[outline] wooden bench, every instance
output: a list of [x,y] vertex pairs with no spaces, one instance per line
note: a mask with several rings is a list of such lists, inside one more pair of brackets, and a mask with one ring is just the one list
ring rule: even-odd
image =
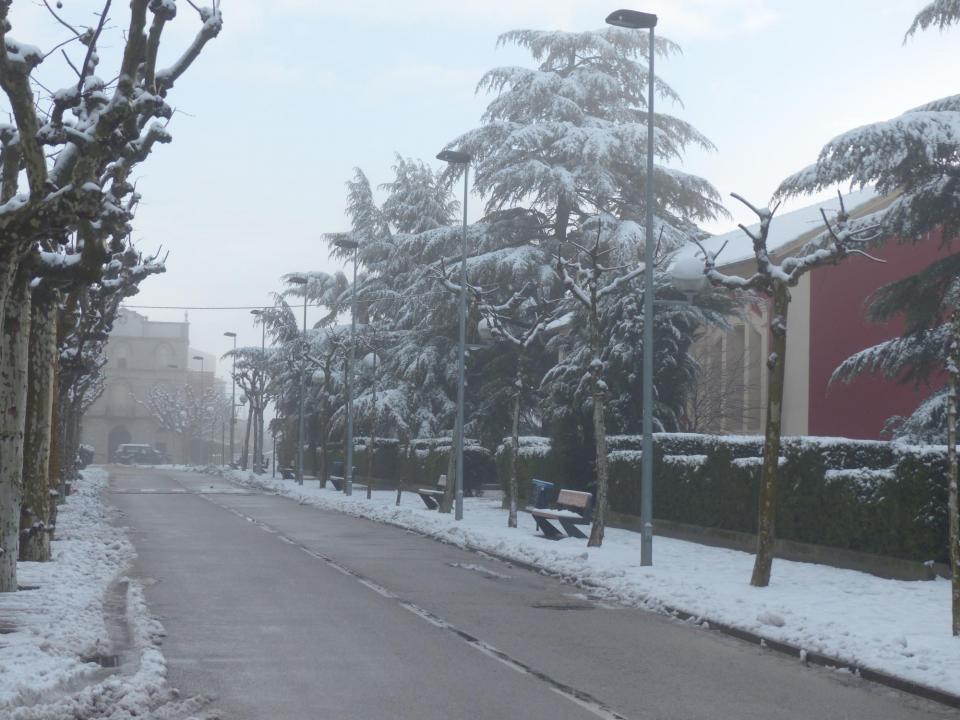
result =
[[577,525],[589,525],[592,521],[592,507],[593,497],[591,493],[563,489],[558,496],[555,510],[545,509],[532,509],[531,513],[534,518],[538,528],[546,538],[553,540],[560,540],[565,536],[550,520],[558,521],[568,537],[587,538]]
[[342,491],[343,488],[344,478],[340,476],[332,475],[328,475],[328,482],[333,485],[336,491]]
[[428,509],[433,510],[438,509],[440,500],[444,495],[447,482],[447,475],[440,475],[435,489],[420,488],[415,491],[421,498]]
[[296,479],[296,469],[289,467],[283,467],[278,469],[283,479],[288,480]]

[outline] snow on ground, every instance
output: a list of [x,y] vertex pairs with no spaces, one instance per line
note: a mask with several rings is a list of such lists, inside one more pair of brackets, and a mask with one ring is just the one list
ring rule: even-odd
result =
[[[111,514],[100,498],[109,480],[103,468],[87,468],[65,504],[59,507],[52,563],[18,563],[18,584],[36,589],[0,594],[0,627],[14,630],[0,635],[0,717],[9,720],[52,720],[73,719],[124,720],[154,712],[156,717],[181,718],[202,709],[205,699],[180,700],[165,684],[166,664],[157,644],[163,629],[148,613],[140,585],[123,577],[136,553],[121,529],[111,524]],[[128,627],[128,645],[120,648],[107,625],[110,601],[126,608],[125,618],[117,620]],[[110,672],[84,658],[120,653],[121,666]]]
[[607,527],[602,548],[586,548],[586,540],[566,539],[554,543],[537,534],[532,516],[521,512],[518,529],[509,529],[499,498],[465,498],[463,522],[427,509],[415,493],[404,493],[400,507],[395,506],[396,491],[375,491],[369,502],[361,486],[349,498],[329,487],[321,490],[316,480],[307,480],[302,487],[291,481],[234,470],[225,475],[245,485],[256,485],[306,503],[408,528],[443,541],[537,566],[570,581],[595,586],[622,603],[654,609],[672,608],[690,613],[698,618],[744,629],[762,636],[960,695],[960,639],[951,636],[950,583],[943,579],[910,582],[881,579],[868,574],[808,563],[775,560],[770,587],[761,589],[749,586],[754,555],[656,536],[653,567],[640,566],[640,535]]

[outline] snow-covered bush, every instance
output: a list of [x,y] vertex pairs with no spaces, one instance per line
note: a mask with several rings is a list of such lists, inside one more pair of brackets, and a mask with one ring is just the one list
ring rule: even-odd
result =
[[[945,448],[941,446],[914,446],[898,443],[831,438],[800,437],[784,439],[781,460],[781,490],[778,506],[778,536],[785,539],[921,561],[946,561],[947,551]],[[663,433],[655,435],[654,475],[656,479],[654,515],[659,519],[700,526],[751,533],[756,531],[758,481],[763,438],[748,436],[719,436]],[[610,507],[614,513],[640,515],[640,488],[641,436],[610,436]],[[518,472],[522,493],[528,493],[532,477],[547,480],[565,488],[592,490],[582,475],[569,471],[562,454],[552,452],[521,455]],[[508,446],[497,453],[502,483],[509,450]]]

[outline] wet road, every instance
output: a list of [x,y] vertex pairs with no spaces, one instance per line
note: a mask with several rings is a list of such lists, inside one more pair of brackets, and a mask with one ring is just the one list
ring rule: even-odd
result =
[[169,663],[169,682],[186,694],[211,694],[227,720],[362,719],[437,720],[523,718],[531,720],[607,718],[682,720],[825,718],[886,720],[958,717],[953,711],[838,673],[802,666],[800,662],[649,612],[608,606],[554,579],[387,526],[302,505],[285,498],[243,489],[208,476],[141,468],[111,467],[111,501],[120,511],[139,555],[134,572],[146,581],[146,600],[168,633],[162,649]]

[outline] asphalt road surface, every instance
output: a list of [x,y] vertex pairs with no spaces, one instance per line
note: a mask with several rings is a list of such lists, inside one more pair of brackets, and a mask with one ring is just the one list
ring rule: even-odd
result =
[[146,600],[168,633],[162,648],[169,664],[169,682],[187,695],[210,694],[226,720],[394,720],[609,719],[717,720],[838,719],[886,720],[958,717],[957,712],[840,673],[804,666],[796,660],[651,612],[611,606],[557,580],[391,527],[302,505],[285,498],[243,489],[208,476],[143,468],[110,467],[112,497],[139,555],[134,573],[146,581]]

